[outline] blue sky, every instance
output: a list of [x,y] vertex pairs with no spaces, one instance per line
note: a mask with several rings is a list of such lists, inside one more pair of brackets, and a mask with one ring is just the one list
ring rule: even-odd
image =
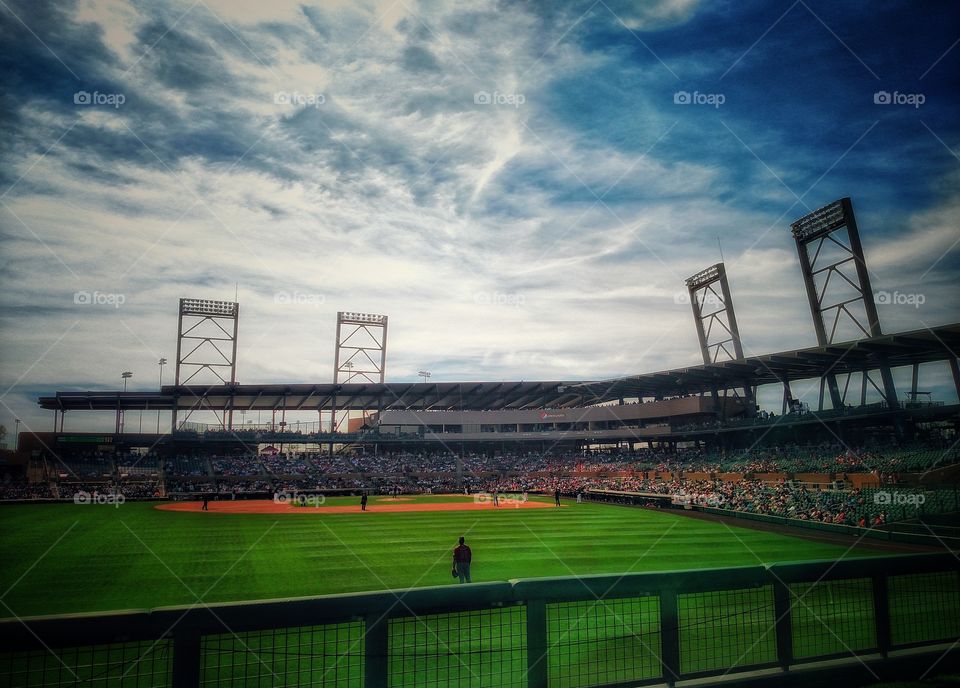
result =
[[[852,196],[875,290],[924,295],[924,305],[884,305],[879,312],[886,332],[958,321],[960,130],[956,96],[960,69],[960,9],[955,2],[835,2],[820,1],[499,3],[489,2],[243,2],[220,0],[155,3],[106,0],[43,2],[0,2],[0,120],[0,238],[4,265],[0,303],[0,421],[9,427],[14,414],[45,430],[50,420],[35,408],[35,396],[53,389],[113,389],[122,370],[134,371],[133,388],[155,388],[157,357],[173,358],[178,297],[232,299],[237,288],[242,306],[239,357],[240,382],[326,381],[330,378],[336,310],[386,313],[391,320],[388,380],[413,380],[426,367],[436,380],[599,378],[698,363],[699,356],[689,307],[682,299],[684,278],[719,259],[720,238],[747,355],[812,345],[814,337],[788,223],[836,198]],[[75,304],[77,292],[123,295],[121,303]]]

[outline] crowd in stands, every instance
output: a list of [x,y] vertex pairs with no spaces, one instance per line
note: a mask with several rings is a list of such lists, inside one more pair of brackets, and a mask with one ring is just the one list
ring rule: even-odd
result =
[[263,469],[256,457],[236,456],[238,457],[214,457],[210,459],[210,463],[216,476],[237,476],[263,474]]
[[818,489],[788,483],[785,476],[804,472],[825,475],[823,482],[842,480],[850,473],[871,473],[876,484],[895,484],[900,474],[958,462],[958,450],[925,446],[851,449],[827,445],[815,447],[782,447],[724,451],[643,449],[632,452],[587,453],[574,451],[465,453],[460,456],[450,451],[355,452],[348,453],[270,451],[258,455],[200,456],[165,456],[80,451],[68,457],[46,457],[46,480],[32,484],[7,479],[0,484],[0,500],[70,498],[77,489],[121,492],[127,499],[191,498],[204,493],[223,499],[288,491],[360,491],[418,493],[498,491],[505,492],[562,492],[569,495],[595,490],[633,492],[674,497],[686,503],[822,522],[852,525],[881,523],[889,516],[859,491]]
[[887,507],[865,498],[861,490],[841,491],[812,489],[803,485],[791,485],[784,482],[771,484],[753,480],[734,481],[701,481],[675,486],[671,493],[679,497],[681,501],[696,505],[834,524],[865,527],[881,525],[887,521]]
[[54,496],[49,483],[28,483],[24,481],[19,481],[7,480],[0,483],[0,500],[18,500],[49,499]]
[[166,458],[163,463],[163,471],[165,476],[203,476],[209,474],[207,459],[203,457],[189,456],[178,456]]

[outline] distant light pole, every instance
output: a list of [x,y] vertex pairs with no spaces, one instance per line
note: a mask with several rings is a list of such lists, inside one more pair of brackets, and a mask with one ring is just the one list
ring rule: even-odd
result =
[[[163,366],[168,363],[166,358],[161,357],[158,362],[159,368],[159,387],[161,391],[162,389]],[[158,408],[157,427],[157,434],[161,433],[160,432],[160,420],[161,412]]]
[[[121,402],[118,409],[119,420],[120,418],[119,427],[120,434],[122,434],[124,430],[125,417],[124,416],[124,410]],[[127,392],[127,380],[133,377],[133,373],[129,371],[125,371],[121,373],[121,377],[123,380],[123,391]]]
[[22,421],[18,417],[15,420],[15,432],[14,447],[14,451],[18,451],[18,446],[19,428]]
[[[418,375],[423,378],[423,382],[427,383],[431,375],[430,371],[422,370],[418,371]],[[423,400],[423,409],[425,412],[427,403],[426,393],[424,393]]]

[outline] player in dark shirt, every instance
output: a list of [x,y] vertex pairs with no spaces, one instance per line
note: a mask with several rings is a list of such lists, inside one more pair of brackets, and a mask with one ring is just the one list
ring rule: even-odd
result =
[[471,583],[470,572],[470,567],[472,559],[472,554],[471,550],[465,543],[465,539],[462,535],[459,539],[459,544],[453,551],[453,569],[457,572],[460,583]]

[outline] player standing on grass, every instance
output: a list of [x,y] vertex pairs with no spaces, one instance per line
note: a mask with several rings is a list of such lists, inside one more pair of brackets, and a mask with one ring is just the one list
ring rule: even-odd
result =
[[364,491],[361,496],[361,510],[366,512],[366,508],[368,499],[367,493]]
[[557,507],[561,506],[560,499],[560,495],[561,495],[559,487],[558,486],[555,490],[555,495],[554,493],[555,501],[555,506],[558,506]]
[[453,567],[459,578],[460,583],[471,583],[470,572],[470,566],[472,559],[472,554],[471,550],[465,543],[465,539],[462,535],[459,539],[459,544],[453,551]]

